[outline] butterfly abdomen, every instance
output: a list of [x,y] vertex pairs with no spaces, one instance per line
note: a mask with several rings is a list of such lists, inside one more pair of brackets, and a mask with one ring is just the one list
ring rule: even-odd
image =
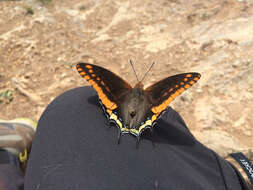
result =
[[146,118],[145,117],[148,110],[150,108],[149,105],[147,97],[143,89],[139,88],[134,88],[125,98],[120,106],[120,113],[122,116],[124,126],[125,126],[130,129],[134,128],[138,128],[143,121],[145,121]]

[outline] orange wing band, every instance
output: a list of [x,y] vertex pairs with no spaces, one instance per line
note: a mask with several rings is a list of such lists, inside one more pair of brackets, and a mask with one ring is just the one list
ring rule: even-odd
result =
[[[113,110],[117,108],[117,105],[113,102],[109,100],[109,99],[103,91],[101,87],[99,86],[105,86],[104,82],[102,81],[100,77],[98,77],[96,75],[92,74],[91,76],[91,73],[93,73],[92,66],[90,65],[86,65],[86,68],[90,70],[87,71],[90,73],[85,72],[83,68],[82,68],[78,65],[77,64],[77,69],[81,76],[87,80],[92,86],[96,91],[97,92],[100,99],[107,109]],[[97,77],[97,80],[96,78]]]

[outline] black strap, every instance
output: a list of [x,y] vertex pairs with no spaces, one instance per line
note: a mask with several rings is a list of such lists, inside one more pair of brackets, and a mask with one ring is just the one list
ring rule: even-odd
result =
[[253,166],[252,164],[245,155],[240,152],[236,153],[234,153],[230,154],[231,157],[235,159],[235,162],[236,160],[247,175],[252,185],[253,183]]

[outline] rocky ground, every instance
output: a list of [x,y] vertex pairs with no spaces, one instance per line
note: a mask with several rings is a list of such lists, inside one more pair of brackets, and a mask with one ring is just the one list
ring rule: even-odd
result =
[[79,75],[73,66],[79,61],[89,61],[105,67],[120,75],[133,85],[137,82],[128,62],[130,58],[134,61],[137,73],[140,77],[147,70],[152,62],[157,62],[144,82],[146,86],[170,75],[186,72],[195,71],[200,72],[202,76],[199,82],[174,101],[171,106],[181,114],[194,135],[202,142],[223,156],[235,151],[242,151],[249,156],[253,154],[253,0],[247,0],[215,0],[211,1],[205,0],[157,0],[128,0],[124,1],[116,0],[15,0],[0,0],[0,118],[9,119],[20,117],[27,117],[38,120],[45,107],[57,96],[66,90],[88,84]]

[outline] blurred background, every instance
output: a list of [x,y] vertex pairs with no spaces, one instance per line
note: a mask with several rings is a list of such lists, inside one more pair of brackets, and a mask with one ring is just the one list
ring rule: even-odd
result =
[[218,152],[222,156],[226,156],[229,152],[242,151],[253,160],[253,0],[212,0],[156,0],[24,0],[0,0],[0,119],[12,119],[18,117],[26,117],[38,120],[46,107],[54,98],[67,90],[89,84],[76,72],[75,65],[78,61],[84,61],[100,65],[118,74],[133,85],[137,82],[128,60],[133,60],[137,74],[140,79],[153,61],[157,62],[143,83],[146,86],[166,77],[184,72],[200,72],[202,76],[198,83],[178,97],[172,102],[171,106],[180,113],[196,138],[204,144]]

